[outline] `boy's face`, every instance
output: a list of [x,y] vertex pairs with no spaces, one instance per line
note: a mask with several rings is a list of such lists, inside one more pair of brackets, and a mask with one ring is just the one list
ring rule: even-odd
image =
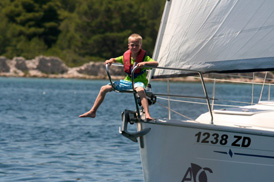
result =
[[129,50],[134,54],[137,54],[140,50],[142,45],[140,41],[141,40],[136,40],[132,39],[134,40],[130,40],[128,46]]

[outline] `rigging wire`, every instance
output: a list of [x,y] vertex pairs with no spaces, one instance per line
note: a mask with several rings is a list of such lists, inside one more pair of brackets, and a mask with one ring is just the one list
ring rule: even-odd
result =
[[158,102],[157,103],[162,107],[168,109],[173,112],[187,119],[191,120],[195,122],[197,122],[197,121],[193,119],[178,112],[170,108],[169,108],[166,106]]

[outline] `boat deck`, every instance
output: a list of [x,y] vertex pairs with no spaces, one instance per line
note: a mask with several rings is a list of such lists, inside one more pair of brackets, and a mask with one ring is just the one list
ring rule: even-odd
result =
[[[213,110],[213,116],[214,120],[213,121],[215,125],[219,125],[236,127],[243,128],[257,129],[261,130],[272,131],[274,132],[274,102],[266,101],[262,102],[259,102],[258,104],[250,106],[246,106],[235,108],[228,108],[217,110]],[[205,113],[201,115],[195,120],[201,123],[209,123],[210,115],[209,113]]]

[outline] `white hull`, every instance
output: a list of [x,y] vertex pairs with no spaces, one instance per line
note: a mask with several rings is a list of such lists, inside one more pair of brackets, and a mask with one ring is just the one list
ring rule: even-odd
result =
[[[205,97],[192,97],[196,91],[189,96],[181,95],[172,95],[168,87],[167,94],[154,94],[158,96],[167,96],[169,113],[171,111],[170,104],[170,98],[175,101],[174,97],[191,99],[205,99],[208,107],[209,112],[202,115],[194,121],[159,120],[155,123],[141,123],[143,132],[150,131],[140,138],[140,150],[145,182],[252,182],[273,182],[274,176],[274,102],[268,102],[253,105],[254,87],[255,78],[253,74],[251,106],[213,111],[211,105],[215,102],[228,105],[232,101],[226,99],[222,102],[222,97],[215,99],[215,81],[211,100],[208,96],[202,74],[216,72],[237,72],[270,71],[274,70],[274,54],[273,49],[274,45],[272,41],[274,36],[274,16],[273,9],[274,1],[250,1],[246,0],[236,1],[197,1],[167,0],[154,52],[153,58],[159,62],[158,68],[150,73],[150,79],[176,77],[186,74],[196,73],[200,76]],[[270,84],[269,86],[269,101],[270,99]],[[237,103],[233,99],[232,103]],[[225,89],[224,94],[228,93]],[[193,104],[198,102],[194,100]],[[247,102],[239,102],[242,104]]]
[[144,176],[146,182],[174,182],[178,181],[203,182],[244,182],[242,181],[255,182],[262,181],[267,182],[273,181],[274,177],[274,132],[266,131],[248,129],[195,123],[193,122],[171,120],[167,122],[158,121],[155,123],[142,123],[142,128],[151,128],[151,131],[143,137],[144,144],[144,148],[140,148],[142,164]]

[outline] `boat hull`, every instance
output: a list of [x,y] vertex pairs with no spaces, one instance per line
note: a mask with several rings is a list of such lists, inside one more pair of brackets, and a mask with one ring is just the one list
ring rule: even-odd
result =
[[207,182],[216,182],[247,181],[251,182],[264,181],[272,181],[274,178],[274,135],[272,132],[239,128],[228,127],[195,123],[191,122],[177,121],[172,121],[164,122],[158,121],[155,123],[142,123],[142,128],[151,128],[150,132],[142,138],[143,148],[140,147],[142,164],[145,181],[154,182],[167,181],[174,182],[178,181]]

